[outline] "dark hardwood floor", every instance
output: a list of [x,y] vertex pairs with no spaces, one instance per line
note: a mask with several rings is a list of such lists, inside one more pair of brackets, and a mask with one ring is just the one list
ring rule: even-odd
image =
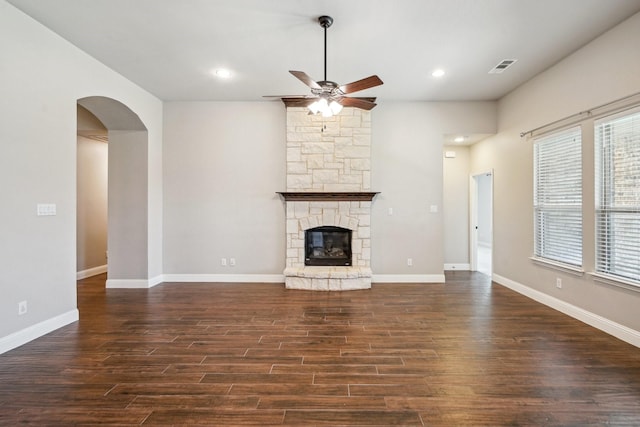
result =
[[0,425],[69,425],[368,425],[451,426],[640,425],[640,350],[494,283],[479,273],[457,272],[447,275],[447,284],[376,284],[371,290],[336,293],[285,290],[282,284],[163,284],[148,290],[104,290],[105,275],[78,281],[80,321],[0,356]]

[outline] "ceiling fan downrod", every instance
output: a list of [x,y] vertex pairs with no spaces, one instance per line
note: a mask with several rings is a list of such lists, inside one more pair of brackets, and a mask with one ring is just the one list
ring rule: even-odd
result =
[[323,15],[318,18],[318,21],[322,28],[324,28],[324,81],[327,81],[327,29],[331,26],[333,22],[333,18],[329,16]]

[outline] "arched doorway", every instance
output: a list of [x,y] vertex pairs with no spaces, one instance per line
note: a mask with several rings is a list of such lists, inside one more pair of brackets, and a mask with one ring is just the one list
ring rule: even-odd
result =
[[76,102],[98,118],[107,129],[108,147],[108,263],[108,272],[107,287],[149,287],[148,258],[148,133],[146,127],[137,114],[119,101],[105,97],[95,96],[80,99]]

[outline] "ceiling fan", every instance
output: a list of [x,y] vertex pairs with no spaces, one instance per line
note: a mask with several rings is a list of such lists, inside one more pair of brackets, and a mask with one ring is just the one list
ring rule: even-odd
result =
[[324,30],[324,80],[315,82],[309,75],[302,71],[288,71],[294,76],[310,88],[312,95],[292,96],[281,96],[278,98],[298,98],[292,104],[309,107],[311,113],[316,114],[320,113],[324,116],[330,116],[339,113],[343,106],[369,110],[373,109],[376,105],[372,98],[367,99],[350,97],[346,95],[381,85],[384,83],[376,74],[357,81],[343,85],[327,80],[327,29],[333,24],[333,18],[329,16],[321,16],[317,19],[320,25]]

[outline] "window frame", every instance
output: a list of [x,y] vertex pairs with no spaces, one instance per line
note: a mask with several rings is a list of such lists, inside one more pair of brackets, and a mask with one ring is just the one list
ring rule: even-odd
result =
[[[584,241],[583,218],[584,213],[583,196],[583,174],[582,125],[578,124],[556,130],[534,137],[533,152],[533,212],[534,244],[532,260],[550,267],[574,273],[583,274],[584,254]],[[571,154],[569,159],[549,157],[564,151],[562,146],[557,144],[564,144]],[[563,177],[560,184],[552,183],[553,178]],[[561,255],[566,248],[570,256]],[[571,214],[563,219],[564,213]],[[567,165],[574,166],[567,169]]]
[[[613,125],[613,122],[632,117],[640,122],[640,107],[634,107],[603,116],[594,121],[593,125],[594,131],[594,254],[595,258],[593,275],[596,280],[633,290],[640,291],[640,267],[636,268],[636,277],[630,277],[620,273],[615,262],[618,256],[610,254],[612,250],[622,250],[616,246],[612,248],[610,242],[614,241],[615,226],[611,225],[604,230],[602,228],[605,223],[614,224],[616,214],[632,214],[630,221],[640,221],[640,200],[632,207],[623,207],[615,206],[613,190],[615,183],[615,179],[612,162],[614,158],[615,142],[607,141],[607,147],[603,147],[601,126]],[[634,242],[639,262],[635,265],[640,265],[640,231]],[[632,129],[635,140],[640,140],[640,125],[635,125]],[[640,156],[634,158],[633,166],[640,174]],[[608,216],[608,220],[602,219],[603,215]]]

